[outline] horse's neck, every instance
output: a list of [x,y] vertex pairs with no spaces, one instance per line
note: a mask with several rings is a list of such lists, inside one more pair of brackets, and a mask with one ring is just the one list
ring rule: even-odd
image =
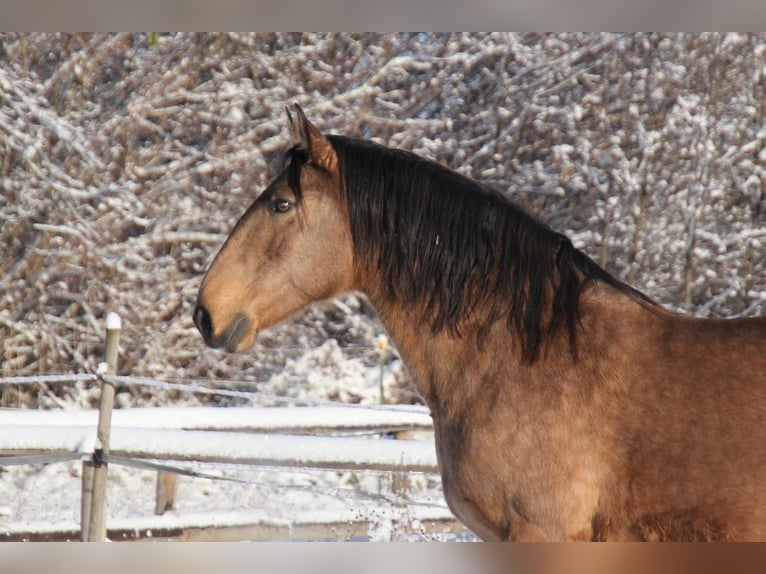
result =
[[[566,329],[560,329],[536,363],[526,365],[521,359],[519,347],[505,320],[494,322],[483,345],[477,345],[476,330],[467,325],[457,337],[447,329],[434,333],[429,323],[421,321],[417,310],[388,299],[384,294],[376,294],[374,289],[366,292],[412,375],[419,392],[434,412],[459,411],[470,401],[487,399],[483,396],[496,390],[487,386],[503,384],[507,393],[548,393],[565,382],[561,375],[565,372],[575,380],[584,380],[596,384],[597,374],[585,372],[594,364],[591,355],[612,353],[621,346],[620,341],[626,336],[624,323],[631,324],[641,316],[647,321],[659,311],[651,313],[630,297],[602,283],[598,288],[584,294],[578,326],[578,360],[572,356]],[[514,381],[524,381],[524,385],[514,385]]]
[[374,293],[368,293],[369,298],[411,373],[418,391],[434,413],[449,416],[450,412],[461,411],[464,405],[482,391],[480,387],[485,379],[486,370],[501,368],[505,371],[510,371],[517,365],[521,366],[520,356],[511,342],[511,335],[504,321],[497,321],[492,328],[486,344],[481,347],[477,346],[476,329],[469,326],[462,328],[458,337],[447,329],[434,333],[430,324],[421,320],[421,313],[412,307],[392,302],[386,297],[376,297]]
[[387,300],[377,300],[371,295],[371,302],[376,309],[394,344],[400,353],[405,364],[411,373],[418,391],[432,409],[443,399],[444,391],[440,385],[442,369],[449,369],[453,357],[444,356],[449,345],[443,333],[433,333],[430,325],[419,320],[415,312],[400,305],[393,304]]

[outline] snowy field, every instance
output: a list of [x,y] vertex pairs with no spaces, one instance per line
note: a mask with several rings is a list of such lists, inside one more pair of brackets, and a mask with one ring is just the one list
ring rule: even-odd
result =
[[[438,493],[438,476],[414,476],[414,489],[420,491],[416,498],[401,498],[399,504],[393,504],[390,497],[377,496],[379,489],[384,492],[391,488],[391,475],[360,472],[337,472],[287,471],[278,469],[255,470],[234,465],[201,467],[207,472],[219,472],[224,476],[246,480],[250,484],[183,477],[178,478],[176,508],[159,517],[154,515],[156,473],[111,465],[109,469],[108,512],[107,526],[112,540],[144,538],[192,540],[356,540],[389,541],[430,540],[476,540],[457,524]],[[2,487],[4,503],[0,508],[0,529],[4,538],[18,540],[20,534],[27,534],[33,539],[62,539],[79,540],[80,522],[80,463],[58,463],[35,469],[13,469],[4,475]],[[445,533],[446,528],[458,533]]]
[[[116,409],[183,407],[286,407],[381,403],[402,405],[422,405],[395,347],[381,354],[376,342],[384,330],[365,296],[357,293],[317,305],[263,334],[249,354],[229,355],[205,348],[190,319],[201,277],[235,221],[269,181],[289,141],[283,106],[296,101],[322,130],[370,139],[427,156],[498,189],[568,236],[600,265],[668,307],[699,316],[763,315],[766,293],[766,35],[757,34],[14,34],[0,34],[0,377],[94,373],[103,356],[103,324],[108,311],[118,311],[124,322],[117,374],[164,380],[169,386],[118,384]],[[109,517],[119,525],[139,524],[144,534],[187,520],[198,524],[213,515],[235,526],[260,520],[264,529],[239,534],[283,539],[310,535],[296,526],[313,521],[332,524],[339,539],[453,539],[467,534],[435,534],[427,512],[445,512],[437,476],[415,472],[404,481],[388,472],[243,467],[208,463],[201,470],[247,479],[247,484],[180,477],[176,511],[153,518],[155,472],[122,467],[110,468]],[[18,526],[75,525],[79,516],[80,463],[0,469],[0,532]],[[0,385],[0,408],[74,412],[97,407],[97,388],[84,380]],[[337,519],[367,522],[362,530],[339,530]],[[226,392],[187,392],[190,384]]]
[[[424,406],[361,406],[326,403],[318,406],[264,407],[175,407],[116,409],[112,419],[111,454],[201,473],[206,477],[178,475],[173,510],[154,517],[157,471],[110,463],[107,499],[109,537],[113,540],[141,538],[195,540],[472,540],[476,538],[455,521],[442,497],[437,469],[430,416]],[[8,539],[76,540],[79,536],[81,465],[80,461],[6,467],[0,478],[0,535]],[[64,453],[93,453],[98,410],[56,410],[0,409],[0,453],[15,455],[60,455]],[[392,440],[394,431],[409,433],[416,440]],[[123,384],[149,384],[153,381],[122,377]],[[92,386],[96,382],[79,377],[78,383]]]

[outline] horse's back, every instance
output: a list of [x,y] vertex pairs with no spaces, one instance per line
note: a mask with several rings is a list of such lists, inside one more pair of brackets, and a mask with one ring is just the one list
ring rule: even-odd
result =
[[662,313],[661,326],[655,334],[653,344],[647,343],[644,363],[636,368],[641,380],[636,380],[632,403],[631,429],[626,427],[627,477],[632,485],[628,504],[634,508],[635,527],[643,539],[766,539],[766,377],[766,318],[720,319],[697,319]]

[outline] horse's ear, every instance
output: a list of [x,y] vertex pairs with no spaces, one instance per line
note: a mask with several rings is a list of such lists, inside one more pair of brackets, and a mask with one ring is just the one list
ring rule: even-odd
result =
[[337,155],[331,143],[306,117],[302,109],[298,104],[294,104],[295,117],[291,114],[290,107],[286,108],[293,144],[302,147],[309,155],[310,161],[319,167],[331,172],[337,169]]

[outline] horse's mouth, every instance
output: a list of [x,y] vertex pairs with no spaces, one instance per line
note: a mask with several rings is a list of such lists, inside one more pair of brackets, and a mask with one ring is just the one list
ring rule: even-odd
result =
[[231,353],[237,352],[240,348],[242,342],[249,330],[250,325],[250,321],[247,316],[241,313],[236,316],[230,323],[228,327],[218,336],[214,336],[214,328],[210,316],[205,307],[198,305],[194,313],[194,323],[202,335],[206,344],[212,348],[224,348]]
[[243,314],[239,314],[222,334],[220,338],[223,342],[222,346],[230,353],[238,352],[240,344],[248,331],[250,322],[248,318]]

